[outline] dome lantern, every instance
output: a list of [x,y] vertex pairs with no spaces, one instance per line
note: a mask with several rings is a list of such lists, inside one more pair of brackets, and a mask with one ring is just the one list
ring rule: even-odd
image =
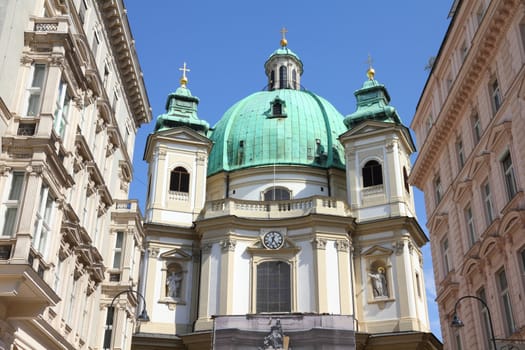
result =
[[281,47],[272,53],[265,64],[265,70],[268,80],[268,90],[286,89],[301,90],[300,80],[303,70],[303,65],[300,59],[293,51],[288,48],[288,42],[285,35],[288,31],[283,27],[281,30],[282,37],[280,43]]

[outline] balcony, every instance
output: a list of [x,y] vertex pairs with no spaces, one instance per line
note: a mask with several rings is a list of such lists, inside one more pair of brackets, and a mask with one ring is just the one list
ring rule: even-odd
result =
[[63,40],[61,39],[68,35],[69,30],[68,19],[65,15],[58,17],[30,17],[29,25],[25,33],[25,37],[26,43],[31,42],[43,42],[48,43]]
[[46,307],[56,305],[60,300],[59,296],[54,292],[44,279],[45,272],[49,267],[42,259],[40,255],[31,248],[27,259],[19,260],[14,258],[16,246],[19,242],[15,240],[2,240],[2,257],[0,261],[0,305],[6,312],[6,318],[29,319],[36,318]]
[[206,219],[214,218],[224,216],[233,216],[258,219],[267,219],[290,218],[301,217],[313,214],[319,214],[346,217],[350,217],[350,212],[345,202],[328,197],[318,196],[286,201],[256,201],[242,200],[231,198],[207,202],[201,218]]

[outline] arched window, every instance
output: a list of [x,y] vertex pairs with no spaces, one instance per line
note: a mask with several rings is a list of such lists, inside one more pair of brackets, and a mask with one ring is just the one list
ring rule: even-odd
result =
[[363,182],[363,187],[367,187],[384,184],[383,183],[382,168],[380,164],[375,160],[371,160],[366,163],[362,170]]
[[405,189],[409,194],[410,192],[410,186],[408,182],[408,174],[406,168],[407,167],[403,167],[403,177]]
[[297,80],[296,71],[297,70],[293,69],[292,74],[292,85],[294,89],[297,89]]
[[273,69],[270,74],[269,90],[273,90],[274,89],[275,77],[275,72]]
[[171,171],[170,180],[170,185],[169,190],[171,191],[182,192],[189,193],[189,174],[185,168],[181,167],[177,167]]
[[264,200],[267,201],[272,201],[289,200],[291,199],[291,195],[290,191],[286,188],[273,187],[269,189],[264,193]]
[[279,88],[282,89],[287,88],[287,70],[285,66],[281,66],[279,69]]
[[288,263],[281,261],[271,261],[267,262],[263,262],[257,265],[256,308],[256,313],[269,312],[291,312],[291,268]]

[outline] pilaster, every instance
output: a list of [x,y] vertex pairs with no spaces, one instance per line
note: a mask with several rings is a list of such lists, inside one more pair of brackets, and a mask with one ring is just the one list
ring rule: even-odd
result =
[[233,278],[235,258],[236,239],[228,238],[220,242],[221,248],[221,269],[220,274],[221,278],[220,283],[220,301],[219,310],[220,314],[225,315],[232,314],[233,308]]
[[326,277],[327,270],[326,265],[326,246],[327,240],[323,238],[315,237],[312,242],[315,261],[316,270],[315,271],[316,275],[317,305],[317,313],[324,313],[328,312],[328,305],[326,289],[327,282]]

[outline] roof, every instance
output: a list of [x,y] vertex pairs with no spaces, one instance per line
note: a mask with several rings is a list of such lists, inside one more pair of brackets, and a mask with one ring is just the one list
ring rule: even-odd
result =
[[[323,168],[336,167],[344,169],[344,150],[337,137],[347,130],[343,122],[343,116],[326,100],[309,91],[286,89],[270,91],[261,91],[248,96],[235,104],[227,111],[213,129],[210,138],[215,144],[209,156],[208,175],[223,171],[229,171],[257,166],[281,164],[304,165]],[[273,105],[280,104],[276,111]]]

